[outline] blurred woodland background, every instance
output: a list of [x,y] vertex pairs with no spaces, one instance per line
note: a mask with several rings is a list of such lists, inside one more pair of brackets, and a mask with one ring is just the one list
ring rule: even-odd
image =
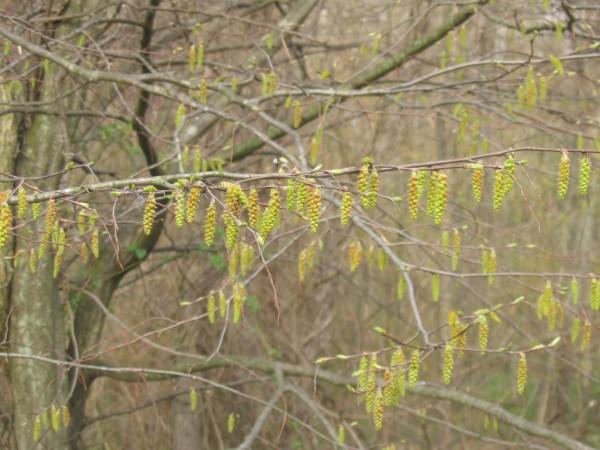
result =
[[600,160],[599,82],[600,6],[592,0],[222,0],[2,0],[0,7],[0,274],[0,447],[8,449],[508,449],[600,448],[600,385],[598,335],[600,300],[598,242],[600,187],[594,172]]

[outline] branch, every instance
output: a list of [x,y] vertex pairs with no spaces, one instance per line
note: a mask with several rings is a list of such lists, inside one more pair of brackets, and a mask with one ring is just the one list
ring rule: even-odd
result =
[[[253,370],[269,374],[280,373],[287,376],[305,377],[340,386],[354,384],[356,380],[352,377],[340,375],[334,372],[308,366],[302,366],[249,357],[237,356],[226,357],[216,356],[208,362],[172,370],[136,367],[118,367],[105,364],[89,364],[67,361],[35,355],[9,352],[0,352],[0,358],[23,358],[57,365],[66,369],[77,367],[84,370],[90,376],[104,376],[123,381],[137,382],[142,381],[160,381],[179,377],[197,380],[230,390],[232,389],[193,374],[214,369],[243,367],[246,371]],[[456,390],[427,383],[421,382],[412,388],[407,388],[407,392],[420,396],[453,402],[474,409],[498,419],[516,429],[537,437],[546,439],[566,449],[573,450],[594,450],[594,448],[563,434],[536,424],[513,414],[495,404]]]

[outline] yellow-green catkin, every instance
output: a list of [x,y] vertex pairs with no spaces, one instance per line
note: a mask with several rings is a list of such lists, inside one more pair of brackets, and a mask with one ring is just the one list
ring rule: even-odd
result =
[[29,257],[28,261],[30,273],[32,274],[36,273],[37,269],[38,259],[38,255],[37,251],[34,250],[36,249],[31,249],[29,253]]
[[100,253],[100,233],[98,229],[94,229],[92,233],[91,240],[90,244],[91,246],[92,255],[97,259],[99,257]]
[[293,127],[297,129],[298,128],[302,125],[303,114],[302,113],[302,106],[300,101],[296,99],[293,103]]
[[44,410],[39,416],[41,420],[41,424],[43,429],[45,430],[49,428],[50,426],[50,421],[49,416],[48,409],[44,409]]
[[0,250],[6,244],[12,225],[12,212],[11,208],[7,203],[3,203],[0,207]]
[[27,201],[27,196],[25,188],[21,186],[18,190],[18,197],[17,218],[20,219],[24,219],[26,215],[28,202]]
[[444,351],[443,366],[443,380],[444,384],[450,384],[452,378],[454,367],[454,349],[452,345],[448,343],[445,347]]
[[201,189],[195,186],[191,188],[188,194],[187,200],[186,211],[186,221],[191,224],[194,221],[201,194]]
[[406,379],[404,367],[405,361],[405,357],[401,347],[397,347],[393,353],[390,359],[390,366],[392,371],[393,377],[393,394],[395,403],[397,403],[401,397],[405,396],[405,389]]
[[367,208],[371,209],[376,208],[379,189],[380,181],[379,175],[376,169],[374,167],[370,174],[369,179],[369,184],[368,191],[365,204],[366,204]]
[[588,153],[581,158],[580,163],[579,173],[578,188],[580,195],[587,195],[589,190],[591,174],[591,162]]
[[384,373],[384,380],[383,397],[385,406],[391,406],[395,403],[394,390],[394,386],[393,373],[390,369],[386,369]]
[[374,405],[376,390],[376,367],[377,365],[376,354],[372,354],[369,363],[369,367],[367,373],[367,377],[365,398],[365,402],[366,412],[371,413],[373,410]]
[[32,203],[31,208],[32,214],[32,218],[35,220],[39,218],[41,214],[41,203],[39,202],[35,202],[37,203]]
[[359,391],[365,390],[367,386],[369,361],[366,356],[362,356],[360,360],[359,365],[357,385]]
[[479,346],[481,350],[486,350],[488,346],[489,334],[489,326],[487,318],[485,315],[481,314],[476,319],[478,326],[478,340]]
[[145,203],[144,209],[143,226],[144,233],[147,235],[151,234],[153,229],[156,213],[155,187],[150,186],[145,189],[148,193]]
[[496,271],[497,259],[496,252],[494,248],[490,248],[489,250],[488,269],[488,285],[492,285],[495,279],[494,275]]
[[189,395],[190,411],[193,412],[197,409],[198,398],[196,390],[192,387],[190,389]]
[[234,215],[228,211],[223,211],[223,219],[225,227],[225,243],[227,249],[233,249],[237,242],[239,234],[239,226],[237,221]]
[[202,79],[201,81],[199,93],[199,102],[202,104],[207,104],[208,102],[208,84],[206,79]]
[[60,272],[61,267],[63,259],[64,252],[66,241],[66,234],[64,229],[60,228],[58,232],[57,241],[57,248],[55,254],[53,272],[53,278],[57,278]]
[[579,300],[579,285],[578,280],[574,277],[573,277],[570,284],[571,300],[571,301],[573,305],[577,305]]
[[409,363],[408,376],[408,386],[412,388],[416,386],[420,369],[421,359],[421,354],[420,350],[416,349],[412,351],[411,356]]
[[276,188],[272,188],[270,192],[270,197],[269,202],[265,211],[261,218],[260,228],[259,233],[264,240],[271,232],[280,222],[280,196],[279,192]]
[[404,274],[400,274],[399,278],[398,279],[396,290],[396,295],[398,300],[403,300],[406,292],[407,290],[407,283]]
[[442,223],[446,208],[447,203],[448,191],[448,179],[446,174],[440,173],[437,178],[436,199],[434,211],[434,222],[438,225]]
[[557,180],[557,189],[558,195],[560,199],[564,199],[568,191],[569,182],[570,166],[570,159],[567,152],[563,152],[559,164]]
[[590,308],[594,311],[600,310],[600,281],[595,278],[591,279],[590,292]]
[[242,277],[245,277],[248,273],[252,266],[254,258],[254,250],[251,245],[244,242],[240,246],[240,273]]
[[342,445],[345,443],[345,429],[343,425],[339,423],[338,427],[338,431],[337,442]]
[[370,169],[370,159],[365,158],[362,165],[358,175],[357,184],[357,189],[361,196],[361,204],[364,208],[368,208],[368,197]]
[[239,323],[241,318],[246,298],[246,291],[243,284],[238,282],[234,285],[233,290],[233,323],[235,324]]
[[175,115],[175,129],[179,129],[182,124],[186,114],[186,108],[184,104],[179,104]]
[[299,280],[301,283],[304,281],[306,273],[307,265],[307,249],[303,249],[299,254],[298,259],[298,268],[297,266]]
[[203,41],[201,41],[197,44],[196,59],[196,68],[202,69],[204,62],[204,60],[205,46]]
[[176,225],[179,227],[183,226],[186,220],[186,201],[184,192],[182,189],[178,189],[175,193],[175,217]]
[[362,244],[357,240],[353,240],[349,245],[347,250],[347,254],[350,270],[351,272],[355,272],[358,268],[362,260],[363,255],[363,251]]
[[439,184],[438,182],[439,172],[433,171],[430,176],[429,179],[427,196],[426,207],[426,212],[429,217],[434,217],[436,209],[438,202],[438,190]]
[[228,433],[231,434],[235,430],[236,420],[235,415],[234,413],[230,413],[228,417],[227,426]]
[[216,227],[216,221],[217,215],[216,206],[213,199],[206,211],[204,226],[204,241],[207,247],[211,247],[214,242]]
[[409,181],[408,186],[408,195],[407,193],[408,200],[409,214],[412,219],[416,220],[418,216],[418,213],[420,198],[422,194],[422,190],[419,189],[419,183],[420,183],[418,171],[412,171]]
[[33,428],[33,438],[34,442],[38,442],[41,438],[42,425],[40,416],[39,415],[35,417]]
[[526,77],[524,86],[525,92],[525,102],[528,109],[531,109],[536,106],[538,95],[537,85],[534,71],[532,66],[530,66]]
[[308,208],[308,217],[310,228],[313,233],[317,233],[319,226],[319,222],[321,211],[321,192],[320,187],[315,187],[312,191],[309,201]]
[[519,358],[517,374],[517,391],[519,395],[522,395],[525,389],[527,380],[527,362],[525,353],[520,353]]
[[48,202],[47,206],[45,224],[45,234],[47,239],[51,235],[54,224],[56,222],[57,212],[56,200],[52,197]]
[[589,346],[591,339],[591,334],[592,330],[591,323],[590,321],[586,319],[582,328],[580,347],[580,351],[585,351]]
[[373,408],[373,419],[376,431],[380,431],[383,425],[384,407],[384,397],[381,389],[377,389],[375,396]]
[[69,428],[68,427],[70,423],[71,419],[70,411],[67,405],[63,405],[61,409],[62,417],[62,423],[65,428]]
[[248,199],[247,213],[248,215],[248,223],[251,228],[256,229],[258,224],[259,212],[258,197],[258,193],[255,187],[252,187],[249,192]]
[[575,343],[577,340],[579,336],[581,329],[581,321],[579,318],[575,318],[572,323],[571,332],[571,343]]
[[298,192],[298,183],[294,177],[288,179],[286,190],[286,207],[288,211],[292,212],[296,209]]
[[504,169],[498,169],[495,173],[494,181],[493,200],[493,206],[494,210],[498,211],[502,204],[505,194],[505,183],[506,175]]
[[61,426],[61,413],[59,409],[54,405],[52,405],[51,410],[51,422],[52,428],[54,432],[58,432],[60,430]]
[[225,295],[223,291],[222,290],[218,292],[219,308],[219,312],[221,319],[225,318],[227,310],[227,303]]
[[342,196],[342,200],[340,210],[340,224],[345,226],[349,224],[351,217],[352,208],[353,204],[353,198],[351,192],[345,191]]
[[214,324],[216,320],[216,300],[214,294],[211,293],[208,298],[207,303],[207,314],[208,320],[210,324]]
[[440,294],[440,281],[439,274],[435,273],[433,274],[432,275],[431,281],[432,295],[433,300],[436,304],[439,300]]
[[452,253],[451,266],[453,271],[457,271],[458,262],[461,252],[461,235],[459,229],[453,229],[452,242]]
[[474,198],[477,202],[480,202],[482,197],[483,188],[484,172],[485,174],[483,164],[477,163],[472,165],[472,194]]

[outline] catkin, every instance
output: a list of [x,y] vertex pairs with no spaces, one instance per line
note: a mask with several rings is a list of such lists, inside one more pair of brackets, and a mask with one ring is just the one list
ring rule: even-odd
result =
[[224,294],[223,291],[219,291],[218,295],[219,299],[219,311],[221,319],[225,318],[227,309],[227,302]]
[[321,191],[319,187],[315,187],[312,191],[311,196],[309,200],[308,211],[308,217],[311,231],[315,234],[318,230],[319,226],[319,222],[321,211]]
[[190,411],[193,412],[197,409],[197,403],[198,399],[196,390],[192,387],[190,389],[189,395]]
[[454,366],[454,358],[453,354],[454,350],[451,344],[446,344],[444,351],[443,366],[443,380],[444,384],[450,384],[452,378]]
[[143,230],[146,235],[151,235],[155,219],[156,213],[155,188],[152,186],[146,188],[148,195],[146,199],[144,210],[143,225]]
[[592,329],[591,324],[589,320],[585,320],[582,331],[582,335],[580,345],[580,351],[585,351],[589,346],[591,339],[591,335]]
[[342,196],[342,200],[340,210],[340,225],[348,225],[350,221],[352,209],[353,202],[353,198],[351,192],[345,191]]
[[393,353],[390,359],[390,365],[393,375],[393,385],[394,391],[393,393],[395,402],[397,403],[401,397],[405,396],[405,386],[406,380],[404,367],[405,361],[405,357],[401,347],[397,347]]
[[210,324],[214,324],[216,319],[216,302],[214,294],[211,293],[208,298],[207,303],[207,312],[208,320]]
[[251,228],[256,229],[258,224],[259,212],[258,197],[258,193],[255,187],[251,187],[248,197],[247,216],[248,214],[248,223]]
[[591,170],[591,162],[588,153],[581,158],[580,163],[579,175],[578,188],[580,195],[587,195],[589,188],[590,184]]
[[431,280],[432,296],[434,303],[436,303],[439,301],[440,293],[440,281],[439,274],[435,273],[432,276]]
[[12,211],[10,206],[5,202],[0,208],[0,250],[6,244],[10,231],[12,224]]
[[363,250],[362,245],[359,240],[355,240],[350,243],[347,250],[347,254],[350,270],[351,272],[355,272],[359,266],[362,260],[363,254]]
[[420,193],[419,185],[420,181],[419,178],[418,171],[413,171],[410,177],[408,187],[408,200],[409,214],[412,219],[416,220],[418,216],[418,211],[420,198],[420,194],[422,194],[422,190]]
[[198,205],[200,200],[201,190],[199,187],[192,187],[188,193],[186,209],[186,219],[187,223],[193,223],[196,213]]
[[293,127],[297,129],[298,128],[302,125],[303,114],[302,113],[302,106],[300,101],[296,99],[293,103],[294,108],[293,111]]
[[28,206],[26,190],[21,186],[18,190],[18,197],[17,218],[21,219],[25,218],[27,210],[27,204]]
[[411,356],[409,363],[408,376],[408,386],[412,388],[416,386],[418,379],[421,361],[421,354],[420,350],[416,349],[412,351]]
[[436,207],[438,203],[438,186],[439,188],[438,180],[439,172],[435,171],[431,173],[429,179],[427,196],[426,205],[426,212],[428,216],[432,217],[435,215]]
[[70,411],[67,405],[63,405],[61,409],[62,415],[62,422],[64,427],[68,429],[71,419]]
[[525,389],[527,380],[527,362],[525,353],[520,353],[518,365],[517,376],[517,391],[519,395],[522,395]]
[[391,406],[395,403],[394,392],[394,386],[393,373],[390,369],[386,369],[384,373],[384,380],[383,397],[385,406]]
[[570,287],[571,295],[571,300],[574,306],[578,304],[579,296],[579,284],[576,278],[574,276],[571,281]]
[[505,192],[505,172],[503,169],[495,170],[494,184],[493,197],[493,206],[494,210],[498,211],[502,204],[504,198]]
[[98,229],[94,229],[91,239],[91,248],[92,254],[96,260],[99,256],[100,252],[100,236],[99,231]]
[[405,278],[403,274],[400,274],[397,284],[396,293],[398,300],[403,300],[407,289],[407,283]]
[[478,329],[478,338],[479,346],[481,350],[486,350],[488,346],[489,332],[489,326],[488,321],[486,316],[482,314],[477,317]]
[[477,202],[481,201],[483,189],[484,169],[483,164],[477,163],[478,164],[473,164],[472,169],[472,193],[474,198]]
[[448,193],[448,180],[446,174],[439,174],[437,178],[436,198],[434,210],[434,222],[438,225],[442,223],[444,215],[446,209]]
[[211,247],[214,241],[216,228],[216,223],[217,213],[215,204],[213,199],[207,209],[205,218],[204,227],[204,241],[207,247]]
[[367,205],[367,208],[372,209],[376,207],[377,203],[378,194],[380,181],[379,175],[376,169],[374,167],[369,177],[369,184],[368,191],[365,204]]
[[359,363],[358,380],[358,387],[357,385],[359,391],[366,389],[367,385],[368,378],[369,372],[368,374],[369,361],[366,356],[362,356]]
[[570,164],[570,159],[567,152],[563,152],[559,164],[557,182],[558,195],[560,199],[564,199],[568,191],[569,182]]
[[234,285],[233,290],[233,323],[236,324],[240,322],[241,317],[243,310],[244,305],[246,298],[246,292],[243,284],[238,282]]
[[182,189],[178,189],[175,194],[175,214],[176,224],[179,228],[185,223],[186,217],[186,204],[184,192]]
[[376,431],[380,431],[383,425],[384,407],[384,398],[381,389],[377,389],[375,396],[373,408],[373,419]]
[[286,207],[288,211],[292,212],[295,210],[297,202],[297,192],[298,194],[297,185],[298,183],[294,177],[288,179],[286,193]]

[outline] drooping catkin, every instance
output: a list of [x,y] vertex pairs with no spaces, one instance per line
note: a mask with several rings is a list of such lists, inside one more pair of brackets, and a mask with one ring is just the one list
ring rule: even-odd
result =
[[579,296],[579,284],[576,278],[574,276],[571,281],[570,287],[571,295],[571,300],[573,305],[577,305],[578,304]]
[[248,273],[252,266],[254,258],[254,250],[252,246],[244,242],[242,242],[240,246],[240,273],[242,277],[245,277]]
[[259,215],[258,194],[258,190],[253,186],[250,190],[248,197],[248,208],[247,206],[248,223],[251,228],[256,229],[258,224]]
[[56,432],[60,431],[61,425],[61,413],[59,409],[53,404],[51,408],[50,418],[53,431]]
[[319,127],[316,131],[315,134],[311,140],[310,146],[309,159],[309,163],[314,166],[317,162],[319,153],[321,146],[323,132],[323,128]]
[[218,292],[219,306],[219,311],[221,319],[225,318],[227,310],[227,303],[225,295],[223,291],[222,290]]
[[420,197],[423,191],[419,189],[419,183],[420,183],[418,171],[412,171],[409,181],[408,188],[408,195],[407,193],[408,200],[409,214],[412,219],[416,220],[418,216],[418,212]]
[[7,203],[3,203],[0,207],[0,249],[3,248],[7,241],[12,225],[12,209]]
[[488,346],[489,334],[489,326],[487,317],[483,314],[477,316],[476,320],[478,324],[478,340],[479,346],[481,350],[486,350]]
[[178,189],[175,193],[175,219],[177,227],[181,227],[185,223],[186,217],[186,203],[184,191],[182,189]]
[[458,262],[461,252],[461,236],[460,231],[454,227],[452,237],[452,262],[451,266],[453,271],[457,271]]
[[452,378],[454,367],[454,349],[452,345],[448,343],[444,348],[443,369],[443,380],[444,384],[450,384]]
[[379,175],[376,169],[374,167],[369,177],[369,184],[368,191],[365,203],[369,209],[376,208],[379,189],[380,181]]
[[30,273],[32,274],[36,273],[37,269],[38,259],[38,254],[36,250],[35,249],[31,249],[29,253],[29,257],[28,261]]
[[495,249],[490,247],[489,251],[488,270],[488,285],[492,285],[495,279],[494,275],[496,271],[497,262],[497,258]]
[[190,411],[193,412],[197,409],[197,406],[198,398],[196,390],[192,387],[190,387],[189,398],[190,407]]
[[527,381],[527,362],[525,353],[519,353],[519,359],[517,373],[517,378],[516,382],[517,386],[517,391],[519,395],[522,395],[525,389]]
[[590,321],[586,319],[582,328],[580,347],[580,351],[585,351],[589,346],[591,339],[591,334],[592,330],[591,323]]
[[359,363],[358,380],[358,387],[357,385],[359,391],[365,390],[367,386],[368,377],[369,373],[368,374],[369,361],[366,356],[362,356]]
[[147,236],[151,234],[153,229],[156,213],[156,209],[155,192],[156,188],[154,186],[150,186],[144,189],[148,192],[144,208],[143,227],[144,232]]
[[383,394],[380,388],[376,391],[373,408],[373,419],[376,431],[380,431],[383,425],[384,407],[384,399]]
[[195,217],[201,194],[201,188],[195,186],[190,189],[187,199],[186,212],[186,217],[187,223],[193,223]]
[[215,203],[213,199],[207,209],[205,218],[204,227],[204,241],[207,247],[211,247],[214,241],[216,228],[216,224],[217,212]]
[[438,182],[439,172],[433,171],[430,175],[429,179],[427,196],[426,205],[426,212],[428,216],[434,217],[436,209],[438,202],[438,190],[439,184]]
[[92,233],[91,240],[90,244],[91,246],[92,255],[97,259],[99,257],[100,251],[100,234],[99,229],[96,228]]
[[600,310],[600,282],[597,278],[592,278],[590,286],[590,308],[594,311]]
[[359,266],[362,260],[363,254],[363,250],[362,245],[359,240],[354,240],[348,245],[347,254],[350,270],[351,272],[355,272]]
[[47,206],[45,224],[45,236],[47,240],[50,236],[55,222],[56,222],[57,212],[56,200],[52,197],[48,202]]
[[236,324],[240,322],[241,316],[243,311],[244,305],[246,298],[246,291],[244,285],[239,282],[234,285],[233,290],[233,323]]
[[32,203],[31,208],[32,214],[32,218],[35,220],[39,218],[41,214],[41,206],[42,206],[40,202],[35,202],[37,203]]
[[42,425],[40,416],[39,415],[35,417],[33,428],[33,438],[34,442],[38,442],[41,439]]
[[394,386],[393,373],[390,369],[386,369],[384,373],[384,380],[383,397],[385,406],[391,406],[395,403],[394,392]]
[[408,376],[408,386],[412,388],[416,386],[420,369],[421,359],[421,354],[420,350],[416,349],[412,351],[411,356],[409,363]]
[[21,186],[18,190],[18,197],[17,218],[20,219],[24,219],[26,215],[28,202],[27,201],[27,196],[25,188]]
[[397,284],[396,289],[396,295],[398,300],[403,300],[405,294],[407,290],[407,283],[404,274],[400,274]]
[[484,169],[483,164],[477,163],[472,165],[472,193],[474,198],[477,202],[481,201],[483,189]]
[[446,208],[447,203],[448,191],[448,178],[446,174],[440,173],[437,178],[436,198],[434,210],[434,222],[438,225],[442,223]]
[[351,192],[345,191],[342,196],[342,200],[340,210],[340,225],[348,225],[350,221],[352,209],[353,202],[353,198]]
[[589,155],[585,154],[581,159],[580,162],[578,188],[580,195],[587,195],[589,190],[591,174],[591,163]]
[[208,102],[208,85],[207,80],[203,78],[201,81],[198,100],[202,104],[207,104]]
[[299,254],[298,259],[298,263],[297,265],[299,281],[302,283],[304,281],[306,273],[307,267],[307,249],[303,249]]
[[319,186],[312,189],[311,195],[309,200],[308,211],[308,217],[311,231],[315,234],[318,230],[319,226],[319,222],[321,211],[321,191]]
[[302,124],[303,115],[301,102],[299,100],[295,100],[293,103],[293,128],[299,128]]
[[230,413],[228,417],[227,426],[228,433],[231,434],[235,429],[236,422],[236,418],[234,413]]
[[505,180],[506,178],[504,169],[496,169],[494,178],[493,201],[493,207],[495,211],[499,210],[502,204],[504,198],[505,192]]
[[365,398],[365,402],[366,412],[372,412],[374,406],[376,387],[376,374],[377,358],[375,353],[371,355],[371,356],[367,373],[367,377]]
[[286,197],[286,207],[289,212],[293,212],[295,210],[297,202],[297,193],[298,195],[297,184],[296,178],[292,177],[287,180]]
[[397,347],[393,353],[390,359],[390,365],[393,375],[393,390],[394,400],[397,404],[401,396],[402,398],[405,394],[405,387],[406,379],[404,367],[405,361],[405,357],[401,347]]
[[216,301],[215,297],[213,293],[211,293],[208,298],[207,303],[207,314],[208,320],[210,324],[214,324],[216,320]]
[[60,272],[61,267],[65,248],[66,240],[66,234],[64,228],[59,228],[57,239],[57,248],[55,254],[53,272],[53,278],[57,278]]
[[557,180],[557,187],[558,195],[560,199],[564,199],[568,191],[569,182],[570,174],[570,160],[569,156],[567,152],[563,152],[559,164]]
[[67,405],[63,405],[61,409],[62,415],[62,422],[64,427],[68,429],[71,419],[70,411]]
[[223,220],[225,227],[225,243],[227,249],[233,249],[237,242],[239,235],[239,231],[240,227],[236,219],[232,213],[228,211],[223,211]]

